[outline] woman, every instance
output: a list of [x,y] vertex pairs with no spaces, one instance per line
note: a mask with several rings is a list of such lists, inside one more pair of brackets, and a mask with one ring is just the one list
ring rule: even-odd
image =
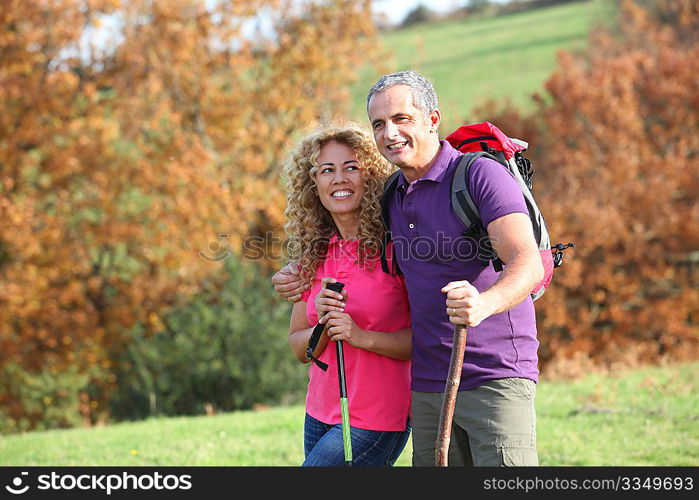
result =
[[[344,459],[336,352],[333,342],[344,340],[344,358],[352,440],[353,464],[359,466],[391,466],[403,450],[409,436],[410,389],[409,385],[411,338],[408,301],[402,277],[383,273],[378,259],[384,229],[380,217],[380,198],[385,181],[392,169],[379,153],[370,132],[355,124],[327,126],[303,138],[284,171],[288,179],[287,232],[293,244],[290,249],[291,258],[298,262],[302,278],[308,287],[293,308],[289,331],[289,344],[300,362],[308,363],[307,348],[314,327],[318,321],[326,326],[312,357],[329,366],[325,372],[315,363],[310,365],[304,434],[305,466],[336,466],[344,464]],[[337,281],[346,284],[341,295],[326,289],[324,284]]]

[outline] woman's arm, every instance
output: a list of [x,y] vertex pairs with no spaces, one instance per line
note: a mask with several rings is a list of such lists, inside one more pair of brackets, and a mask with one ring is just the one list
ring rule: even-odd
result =
[[[411,359],[412,335],[412,330],[407,328],[392,332],[386,332],[370,331],[359,328],[350,315],[344,312],[346,296],[346,290],[341,293],[332,291],[324,286],[314,300],[316,308],[321,314],[320,323],[327,326],[324,337],[329,337],[334,341],[341,340],[346,341],[352,346],[399,360],[407,360]],[[335,278],[329,277],[322,280],[324,284],[335,282]]]
[[370,331],[359,328],[349,314],[338,311],[330,311],[319,321],[327,326],[326,333],[323,337],[329,337],[332,341],[343,340],[355,347],[396,359],[401,360],[411,360],[412,337],[411,327],[391,332],[382,332]]

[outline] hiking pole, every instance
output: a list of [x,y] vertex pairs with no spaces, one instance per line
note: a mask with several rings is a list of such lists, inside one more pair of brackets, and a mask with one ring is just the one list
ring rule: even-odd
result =
[[467,329],[466,325],[458,324],[454,326],[453,341],[449,370],[444,392],[440,416],[438,435],[436,440],[435,459],[435,465],[439,467],[446,467],[448,463],[448,453],[450,441],[453,416],[457,394],[460,382],[461,374],[466,343]]
[[[351,467],[353,462],[351,440],[349,411],[346,384],[343,347],[343,342],[339,339],[336,343],[336,350],[338,366],[338,373],[340,397],[340,402],[342,421],[342,430],[344,450],[345,466]],[[327,288],[340,294],[345,284],[338,282],[327,284]]]

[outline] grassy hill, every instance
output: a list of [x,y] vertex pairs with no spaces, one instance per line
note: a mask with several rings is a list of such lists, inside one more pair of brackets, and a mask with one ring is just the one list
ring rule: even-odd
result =
[[[596,374],[575,382],[540,381],[537,391],[537,427],[539,456],[542,465],[611,466],[699,466],[699,431],[697,425],[699,410],[699,362],[608,374]],[[133,466],[219,465],[224,466],[295,466],[303,461],[302,445],[303,407],[295,406],[198,417],[153,419],[98,428],[50,431],[0,437],[0,466],[82,466],[86,465]],[[410,466],[411,449],[410,443],[399,459],[397,465]]]
[[[438,93],[444,121],[443,132],[465,121],[477,121],[477,117],[469,117],[470,109],[489,98],[509,98],[520,107],[531,107],[531,95],[539,90],[556,65],[556,54],[560,49],[575,50],[586,47],[588,31],[596,24],[611,17],[613,2],[598,0],[589,0],[490,18],[468,18],[435,22],[387,32],[383,37],[384,45],[394,56],[385,62],[386,72],[415,69],[431,79]],[[353,100],[350,116],[355,120],[366,121],[365,106],[366,92],[381,74],[376,70],[365,69],[352,89]]]

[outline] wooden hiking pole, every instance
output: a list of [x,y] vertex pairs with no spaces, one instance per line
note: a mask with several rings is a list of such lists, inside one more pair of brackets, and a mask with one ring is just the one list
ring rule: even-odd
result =
[[459,387],[466,344],[467,330],[466,325],[459,324],[454,326],[453,342],[449,370],[444,392],[440,417],[438,434],[436,442],[435,455],[435,465],[438,467],[446,467],[448,464],[448,455],[453,417],[457,393]]

